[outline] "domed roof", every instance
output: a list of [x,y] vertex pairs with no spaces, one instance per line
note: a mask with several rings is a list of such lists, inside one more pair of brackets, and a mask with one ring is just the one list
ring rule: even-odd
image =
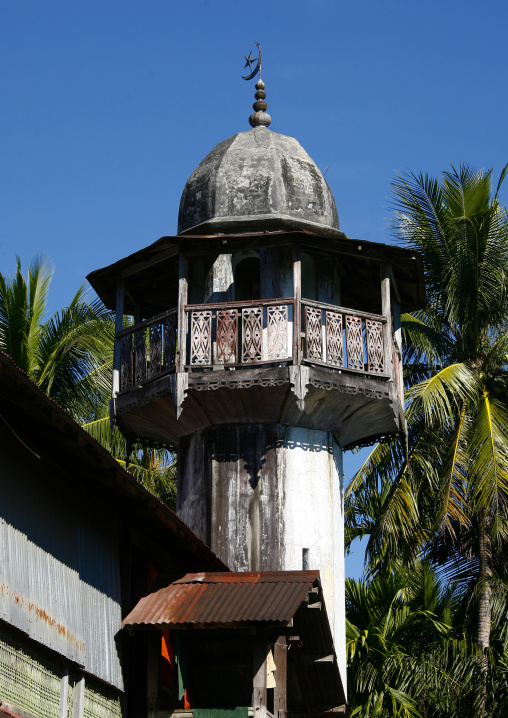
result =
[[274,132],[262,125],[238,134],[218,144],[194,171],[185,185],[180,204],[178,233],[205,234],[254,232],[287,229],[305,229],[326,235],[343,236],[339,229],[339,221],[334,197],[323,175],[309,156],[295,139]]

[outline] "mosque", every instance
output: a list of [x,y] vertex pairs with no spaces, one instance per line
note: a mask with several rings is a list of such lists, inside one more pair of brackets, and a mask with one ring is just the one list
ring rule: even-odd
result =
[[[322,173],[296,139],[271,131],[264,82],[258,78],[249,129],[220,142],[195,169],[182,190],[177,235],[167,236],[108,267],[93,272],[88,279],[106,305],[117,312],[111,416],[131,445],[140,440],[172,447],[178,451],[177,515],[238,576],[306,575],[309,591],[319,592],[313,576],[319,572],[320,601],[307,600],[307,605],[326,610],[341,682],[345,686],[345,656],[343,450],[405,432],[400,314],[423,306],[425,297],[421,257],[409,250],[348,237],[341,231],[335,199]],[[156,608],[141,603],[125,621],[130,630],[168,624],[167,611],[177,592],[174,585],[158,594]],[[237,601],[229,588],[221,605],[225,614]],[[258,594],[265,610],[278,589],[272,594]],[[285,713],[286,705],[275,701],[269,710]],[[291,637],[287,630],[281,637],[286,648]],[[134,317],[134,323],[125,327],[125,316]]]

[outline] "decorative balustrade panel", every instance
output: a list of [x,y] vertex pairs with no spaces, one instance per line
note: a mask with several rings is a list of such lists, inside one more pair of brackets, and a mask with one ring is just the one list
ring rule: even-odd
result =
[[191,333],[191,346],[190,363],[194,365],[210,365],[212,357],[212,334],[211,330],[212,320],[212,314],[211,310],[192,312]]
[[268,339],[268,354],[270,358],[288,358],[288,309],[287,305],[276,305],[267,307]]
[[331,311],[326,311],[326,353],[327,363],[334,366],[343,367],[344,363],[343,327],[342,314]]
[[132,334],[128,334],[120,339],[120,360],[121,364],[120,375],[120,391],[127,389],[133,385],[133,362],[132,339]]
[[384,318],[343,309],[309,300],[301,300],[305,310],[304,359],[310,363],[316,363],[345,370],[361,371],[370,374],[386,376],[388,372],[385,354],[383,332]]
[[347,367],[355,369],[364,369],[364,352],[363,329],[362,319],[357,316],[346,315],[346,335],[347,357]]
[[367,351],[367,355],[368,371],[375,373],[384,373],[385,368],[383,344],[383,327],[382,322],[368,319],[366,319]]
[[322,334],[322,310],[317,308],[305,307],[305,317],[306,339],[307,357],[308,359],[321,362],[324,361]]
[[292,312],[293,301],[279,300],[277,304],[272,299],[248,305],[244,302],[224,305],[191,305],[186,308],[190,330],[189,343],[190,349],[189,366],[193,368],[229,365],[233,367],[291,360]]
[[242,332],[243,336],[242,349],[242,359],[243,363],[251,363],[260,362],[262,358],[263,320],[262,308],[246,308],[242,309]]
[[225,309],[217,311],[217,359],[218,363],[222,362],[225,364],[237,362],[238,346],[238,309]]
[[134,381],[136,385],[144,381],[147,377],[147,368],[146,345],[147,341],[146,334],[146,330],[142,329],[134,332]]
[[128,330],[124,330],[119,334],[120,356],[120,391],[126,390],[164,373],[175,369],[176,353],[177,315],[175,309],[168,314],[141,323]]
[[176,349],[177,327],[177,314],[176,311],[167,317],[163,324],[164,328],[163,355],[163,361],[162,370],[164,371],[174,369],[176,364]]

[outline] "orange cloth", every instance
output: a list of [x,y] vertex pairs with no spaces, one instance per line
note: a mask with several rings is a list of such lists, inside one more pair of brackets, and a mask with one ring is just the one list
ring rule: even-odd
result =
[[170,688],[174,687],[173,686],[174,651],[173,643],[171,639],[170,631],[163,629],[161,639],[161,680],[163,684]]

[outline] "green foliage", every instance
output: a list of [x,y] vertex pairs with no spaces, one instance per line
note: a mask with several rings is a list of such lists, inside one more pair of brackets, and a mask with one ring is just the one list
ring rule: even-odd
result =
[[[351,715],[360,718],[403,716],[420,716],[424,718],[448,718],[478,714],[474,708],[476,688],[481,677],[481,649],[468,636],[468,627],[475,613],[474,601],[457,592],[448,584],[444,584],[428,562],[418,562],[411,568],[404,567],[401,562],[393,562],[391,572],[384,577],[378,576],[368,581],[346,580],[348,696]],[[499,718],[505,715],[508,685],[506,668],[508,655],[506,649],[508,584],[498,581],[493,602],[493,645],[488,655],[487,696],[485,708],[487,714]]]
[[[408,567],[417,567],[422,557],[430,559],[453,588],[453,601],[462,606],[453,628],[456,641],[465,641],[470,655],[479,649],[483,658],[477,660],[470,701],[477,716],[489,709],[491,715],[499,715],[499,705],[505,705],[506,646],[498,641],[498,617],[494,599],[504,593],[498,588],[506,579],[503,560],[508,534],[508,289],[508,214],[497,198],[507,167],[503,170],[494,195],[492,191],[492,172],[477,171],[466,165],[443,174],[442,181],[415,174],[399,175],[392,184],[395,205],[394,234],[397,240],[423,254],[429,306],[402,319],[406,392],[407,439],[377,446],[346,490],[346,542],[367,535],[366,574],[375,580],[389,580],[396,560],[403,560]],[[423,715],[462,715],[446,708],[431,714],[428,707]],[[499,700],[494,702],[487,688],[495,685]],[[420,712],[423,705],[421,696],[416,698]],[[432,649],[433,662],[441,654]],[[463,713],[472,713],[465,705]]]

